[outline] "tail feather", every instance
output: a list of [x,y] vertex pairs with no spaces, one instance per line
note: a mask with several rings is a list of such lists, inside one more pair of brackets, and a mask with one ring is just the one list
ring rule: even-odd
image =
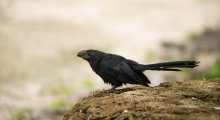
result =
[[173,62],[168,62],[158,63],[154,64],[142,65],[142,70],[154,70],[169,71],[182,71],[180,70],[175,68],[193,68],[199,65],[197,64],[200,62],[192,61],[175,61]]
[[148,69],[144,69],[147,70],[152,70],[165,71],[181,71],[183,70],[175,69],[163,68],[150,68]]

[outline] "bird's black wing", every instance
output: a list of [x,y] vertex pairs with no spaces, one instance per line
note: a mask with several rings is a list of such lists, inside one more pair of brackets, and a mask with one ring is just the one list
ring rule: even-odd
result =
[[132,70],[132,69],[129,65],[124,62],[123,62],[119,65],[120,71],[121,73],[126,75],[130,77],[134,80],[138,82],[139,84],[147,86],[149,85],[147,83],[149,82],[141,78],[141,76],[140,76]]
[[109,75],[110,75],[119,81],[123,83],[130,83],[135,84],[133,83],[140,84],[146,86],[148,86],[148,81],[145,80],[141,78],[138,74],[134,72],[130,66],[126,63],[121,61],[105,61],[101,63],[102,73],[104,73],[110,77]]

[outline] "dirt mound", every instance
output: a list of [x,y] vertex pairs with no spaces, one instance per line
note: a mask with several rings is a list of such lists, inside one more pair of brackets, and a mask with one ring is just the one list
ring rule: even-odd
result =
[[180,82],[181,81],[171,81],[165,82],[161,84],[157,87],[148,87],[139,86],[121,89],[110,93],[103,91],[96,91],[92,93],[87,97],[83,99],[75,105],[75,107],[64,116],[63,120],[70,120],[83,119],[87,120],[91,119],[107,119],[105,120],[116,119],[122,120],[155,119],[171,120],[173,119],[177,120],[181,119],[194,120],[201,120],[205,119],[220,120],[220,113],[219,109],[220,105],[220,78],[204,81],[189,80]]

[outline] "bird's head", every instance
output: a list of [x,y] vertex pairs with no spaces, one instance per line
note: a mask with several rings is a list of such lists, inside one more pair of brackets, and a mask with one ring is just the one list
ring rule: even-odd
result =
[[77,56],[82,58],[88,61],[95,60],[101,59],[99,58],[104,54],[106,53],[96,50],[83,50],[81,51],[77,54]]

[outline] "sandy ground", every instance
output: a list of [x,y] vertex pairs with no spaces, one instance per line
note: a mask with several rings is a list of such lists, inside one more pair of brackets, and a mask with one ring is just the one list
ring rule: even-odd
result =
[[150,87],[148,88],[140,86],[121,89],[111,93],[106,92],[102,90],[93,92],[89,96],[84,98],[75,105],[75,107],[64,116],[63,120],[73,120],[80,119],[91,120],[98,119],[111,120],[109,119],[130,120],[155,119],[162,120],[180,120],[184,119],[191,120],[220,120],[220,113],[219,108],[214,107],[219,107],[220,103],[220,78],[205,81],[201,81],[191,80],[181,82],[174,80],[162,83],[157,87]]

